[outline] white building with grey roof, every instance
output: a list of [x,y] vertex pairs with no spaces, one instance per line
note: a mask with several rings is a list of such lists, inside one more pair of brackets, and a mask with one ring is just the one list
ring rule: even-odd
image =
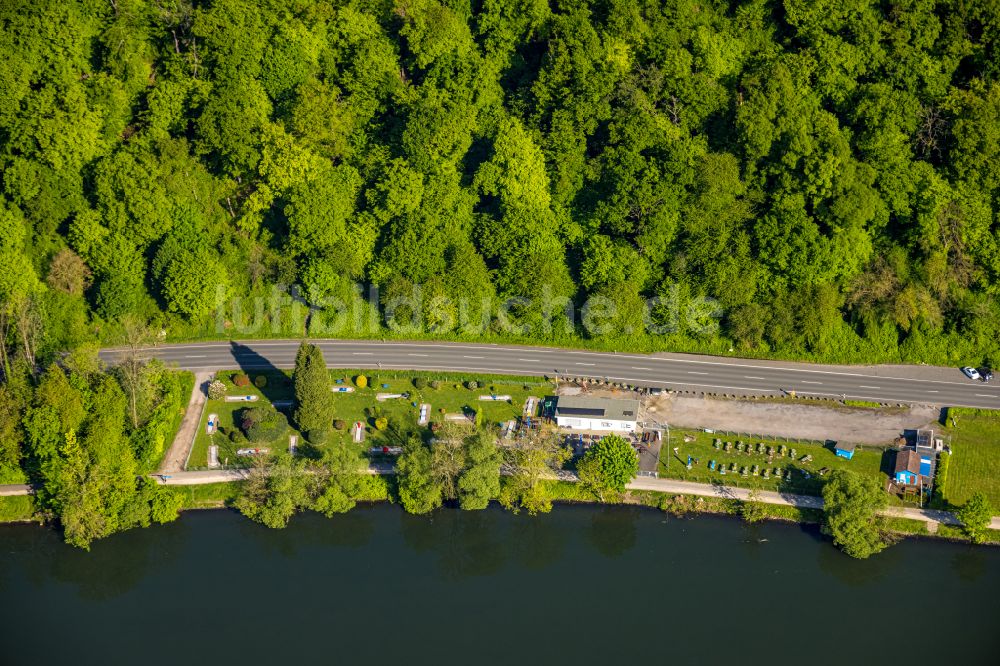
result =
[[578,430],[620,432],[636,432],[640,401],[632,399],[616,399],[582,396],[560,396],[557,401],[554,413],[557,425],[561,428]]

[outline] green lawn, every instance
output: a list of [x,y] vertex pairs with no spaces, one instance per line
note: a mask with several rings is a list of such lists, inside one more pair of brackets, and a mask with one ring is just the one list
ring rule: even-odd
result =
[[[975,492],[982,491],[988,496],[996,512],[1000,513],[1000,413],[980,410],[949,409],[948,426],[941,432],[951,436],[951,456],[941,494],[946,503],[952,506],[960,506]],[[952,418],[956,421],[953,427]]]
[[223,482],[210,484],[179,486],[168,486],[171,492],[182,497],[182,509],[197,509],[218,508],[230,504],[238,495],[242,482]]
[[34,498],[28,494],[24,496],[6,496],[0,497],[0,523],[31,520],[34,516],[35,510]]
[[[335,369],[331,371],[331,386],[348,386],[354,388],[353,392],[332,394],[336,407],[335,418],[348,424],[348,430],[332,431],[330,442],[350,440],[349,425],[362,420],[367,426],[366,446],[401,444],[409,433],[418,429],[419,405],[426,402],[431,405],[430,422],[444,421],[444,414],[470,413],[477,408],[482,410],[484,424],[496,424],[520,416],[526,397],[542,398],[552,393],[552,385],[538,377],[483,376],[411,371],[386,371],[370,374],[364,371]],[[231,384],[232,370],[219,375],[229,388],[228,395],[256,395],[260,398],[254,403],[237,403],[209,400],[205,408],[188,465],[189,470],[207,466],[209,446],[214,442],[219,448],[220,464],[227,460],[230,466],[247,463],[246,459],[236,459],[237,446],[228,440],[228,434],[237,427],[236,421],[239,410],[250,404],[261,405],[268,401],[292,399],[292,385],[288,374],[279,372],[265,373],[267,384],[262,390],[252,386],[238,389]],[[212,437],[204,434],[208,416],[213,413],[219,416],[220,431]],[[418,391],[412,382],[418,376],[428,380],[437,380],[442,383],[438,389],[426,388]],[[264,444],[274,451],[287,448],[288,435],[297,432],[291,428],[278,441]],[[376,400],[377,393],[399,393],[410,392],[409,399]],[[373,428],[376,416],[388,417],[389,425],[383,432]],[[479,396],[492,394],[510,396],[510,401],[480,401]],[[371,386],[363,389],[355,387],[355,378],[360,373],[365,374]],[[463,382],[471,379],[478,381],[480,386],[473,390],[465,389]],[[305,452],[309,446],[300,438],[300,445]],[[292,408],[286,408],[285,413],[291,416]]]
[[[669,446],[665,439],[661,453],[660,477],[707,483],[713,483],[803,494],[819,495],[824,481],[819,471],[824,468],[831,470],[846,469],[878,478],[881,484],[886,478],[881,469],[883,450],[877,448],[863,449],[860,445],[851,461],[835,455],[832,448],[817,443],[777,441],[760,438],[749,439],[730,435],[712,434],[699,431],[671,429]],[[713,448],[714,439],[732,443],[732,451]],[[774,456],[757,453],[756,449],[760,443],[775,450]],[[749,453],[737,451],[737,441],[752,445],[754,452]],[[782,474],[791,471],[790,478],[776,479],[775,468],[780,468]],[[686,467],[688,455],[699,460],[689,471]],[[708,468],[711,460],[716,460],[717,468],[714,472]],[[753,465],[759,466],[758,475],[752,475]],[[807,454],[813,458],[809,463],[801,460]],[[796,459],[790,458],[791,448],[796,450]],[[780,446],[785,446],[785,456],[778,453]],[[725,476],[718,471],[724,464],[726,471]],[[764,478],[763,473],[766,468],[769,472],[769,478]],[[745,466],[746,476],[740,473]],[[685,443],[686,438],[694,440]]]
[[903,535],[911,535],[928,536],[929,534],[927,527],[926,521],[893,517],[889,517],[885,522],[887,529],[895,533]]
[[[235,387],[231,381],[236,371],[222,371],[216,376],[227,385],[227,396],[246,395],[258,396],[258,402],[244,402],[208,401],[202,414],[195,441],[188,463],[188,470],[207,467],[209,446],[213,443],[219,446],[219,459],[221,464],[228,457],[230,466],[237,464],[236,451],[239,447],[228,440],[229,433],[237,428],[235,415],[242,409],[250,405],[264,405],[271,401],[280,400],[290,400],[292,396],[291,380],[288,374],[280,372],[250,373],[250,377],[254,379],[259,375],[266,376],[267,385],[262,389],[252,384],[247,387]],[[217,433],[212,436],[206,434],[207,417],[213,413],[218,415],[220,427]],[[282,444],[287,449],[287,433]],[[266,446],[276,447],[281,443],[275,442]],[[295,432],[289,428],[289,433]]]

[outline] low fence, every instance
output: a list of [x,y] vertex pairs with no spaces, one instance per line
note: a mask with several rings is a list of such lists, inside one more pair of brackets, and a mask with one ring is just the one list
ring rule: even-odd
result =
[[824,446],[836,443],[835,440],[820,440],[797,438],[756,433],[749,433],[724,430],[702,430],[688,429],[683,431],[673,431],[672,436],[676,437],[681,435],[685,432],[690,432],[695,431],[705,433],[717,438],[722,439],[757,440],[779,443],[790,443],[811,444],[820,446]]

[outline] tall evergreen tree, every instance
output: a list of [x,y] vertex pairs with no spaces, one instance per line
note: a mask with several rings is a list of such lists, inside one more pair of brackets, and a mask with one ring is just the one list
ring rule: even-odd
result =
[[298,350],[294,374],[294,389],[297,405],[294,416],[297,426],[310,441],[315,443],[323,440],[332,424],[334,409],[329,374],[321,349],[315,345],[303,342]]

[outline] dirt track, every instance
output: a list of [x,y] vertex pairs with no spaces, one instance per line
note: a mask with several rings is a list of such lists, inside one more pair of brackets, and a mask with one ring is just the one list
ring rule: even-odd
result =
[[161,462],[159,473],[171,473],[183,470],[195,438],[197,429],[200,424],[203,407],[207,399],[207,387],[213,376],[214,372],[200,372],[195,374],[195,384],[181,424],[169,449]]

